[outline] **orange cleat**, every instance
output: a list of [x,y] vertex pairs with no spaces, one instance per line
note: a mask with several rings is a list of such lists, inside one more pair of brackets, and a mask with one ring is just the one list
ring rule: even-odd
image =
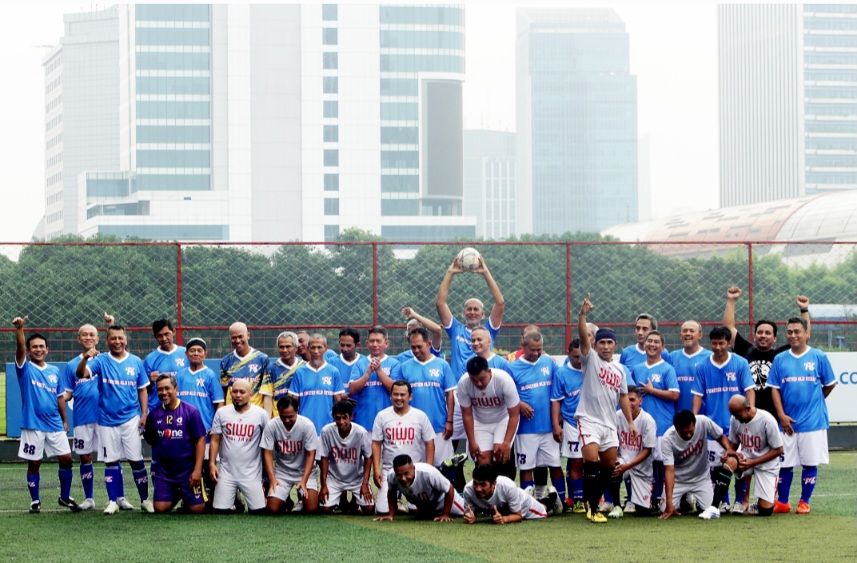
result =
[[778,514],[783,513],[790,513],[792,508],[790,503],[783,503],[775,500],[773,512]]
[[811,511],[811,505],[802,500],[801,500],[798,505],[796,511],[797,514],[809,514]]

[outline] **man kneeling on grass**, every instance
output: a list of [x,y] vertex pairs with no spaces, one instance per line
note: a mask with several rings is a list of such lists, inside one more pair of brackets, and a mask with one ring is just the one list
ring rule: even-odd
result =
[[497,467],[491,464],[481,464],[474,469],[471,481],[465,486],[464,497],[467,504],[467,508],[464,514],[464,522],[468,524],[475,524],[478,514],[490,515],[494,524],[503,524],[520,522],[525,519],[543,519],[547,517],[547,511],[544,505],[515,485],[513,481],[504,476],[499,476]]
[[460,517],[464,512],[464,500],[447,478],[443,476],[437,468],[425,463],[414,463],[408,454],[400,454],[393,461],[393,472],[387,475],[389,513],[374,519],[378,521],[392,521],[397,511],[396,495],[399,491],[417,509],[413,512],[419,518],[431,518],[439,522],[450,522],[453,516]]

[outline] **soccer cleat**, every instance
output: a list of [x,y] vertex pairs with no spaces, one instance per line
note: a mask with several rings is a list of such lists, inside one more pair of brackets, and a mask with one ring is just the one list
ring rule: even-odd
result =
[[623,509],[619,506],[617,505],[611,510],[607,516],[610,518],[614,519],[618,519],[622,518],[624,514]]
[[73,498],[69,497],[66,499],[59,497],[58,500],[58,504],[63,507],[69,508],[73,512],[80,512],[82,509],[75,501]]
[[597,524],[602,523],[606,523],[607,519],[605,515],[599,512],[593,513],[588,513],[588,519],[592,522]]
[[758,505],[755,503],[748,505],[746,509],[743,513],[743,514],[748,515],[758,515]]
[[534,490],[535,492],[534,485],[530,485],[523,489],[525,493],[534,498],[535,498]]
[[564,509],[564,503],[560,499],[557,493],[551,493],[553,500],[552,511],[554,515],[558,515],[563,513]]
[[569,497],[565,499],[564,506],[564,512],[570,511],[573,509],[574,505],[575,504],[573,499]]
[[576,514],[582,514],[587,512],[586,509],[585,505],[583,501],[577,500],[579,501],[574,502],[574,506],[573,507],[572,512]]
[[153,502],[149,499],[147,499],[141,502],[141,510],[142,510],[148,513],[154,513],[155,511],[153,504]]
[[79,506],[81,510],[81,511],[85,511],[92,510],[95,506],[94,500],[90,498],[84,500]]
[[795,513],[804,515],[806,514],[810,514],[811,510],[811,505],[803,500],[800,500]]
[[775,501],[773,513],[790,513],[792,508],[790,503],[783,503],[779,501]]
[[699,514],[699,518],[704,520],[719,519],[721,514],[720,509],[714,506],[710,506],[703,511]]
[[110,501],[105,508],[103,512],[106,514],[111,515],[116,513],[120,510],[119,506],[116,501]]
[[29,508],[29,513],[36,514],[41,512],[41,505],[40,501],[36,500],[38,501],[32,501]]
[[613,510],[614,506],[614,504],[609,502],[602,502],[598,507],[598,512],[601,513],[608,513]]
[[731,508],[730,505],[724,502],[721,502],[719,508],[718,506],[720,514],[725,514],[729,512]]
[[133,510],[136,508],[124,497],[120,497],[115,501],[120,510]]
[[442,466],[450,468],[460,466],[466,462],[468,458],[468,454],[463,452],[454,455],[450,458],[442,462]]
[[626,502],[623,512],[626,513],[632,513],[632,514],[636,512],[636,505],[632,502],[630,500]]
[[736,503],[732,505],[730,513],[733,515],[742,515],[747,514],[748,509],[748,505],[743,504],[739,503]]

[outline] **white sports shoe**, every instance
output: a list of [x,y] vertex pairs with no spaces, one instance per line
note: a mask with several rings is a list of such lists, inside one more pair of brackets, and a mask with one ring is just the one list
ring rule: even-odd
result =
[[747,512],[748,506],[738,503],[734,503],[731,508],[731,515],[742,515]]
[[743,514],[748,515],[758,515],[759,513],[758,505],[755,503],[749,505],[743,513]]
[[730,506],[730,505],[722,501],[719,507],[720,514],[725,514],[729,512],[731,507]]
[[87,499],[86,499],[79,505],[82,511],[92,510],[94,508],[95,504],[93,499],[89,498]]
[[116,501],[110,501],[105,508],[103,512],[106,514],[111,515],[117,513],[120,509]]
[[613,509],[607,514],[608,518],[615,519],[619,519],[623,517],[624,513],[623,509],[619,506],[617,505],[613,507]]
[[529,495],[530,496],[535,498],[534,490],[535,490],[533,485],[530,485],[523,489],[525,493]]
[[598,506],[598,512],[604,513],[608,513],[612,511],[614,507],[614,504],[609,502],[604,502]]
[[714,506],[710,506],[703,511],[699,514],[699,518],[706,520],[716,519],[720,519],[720,509]]
[[115,501],[120,510],[133,510],[136,508],[124,497],[120,497]]
[[141,502],[141,509],[146,512],[149,513],[154,513],[155,511],[153,504],[153,502],[149,499],[147,499]]
[[630,501],[627,501],[623,510],[624,513],[635,513],[636,511],[636,507],[634,503],[629,500]]

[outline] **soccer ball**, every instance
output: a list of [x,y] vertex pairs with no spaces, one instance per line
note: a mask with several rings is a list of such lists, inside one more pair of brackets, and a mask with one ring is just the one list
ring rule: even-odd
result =
[[465,271],[474,271],[479,267],[481,255],[477,250],[471,247],[467,247],[460,251],[457,257],[457,262],[460,268]]

